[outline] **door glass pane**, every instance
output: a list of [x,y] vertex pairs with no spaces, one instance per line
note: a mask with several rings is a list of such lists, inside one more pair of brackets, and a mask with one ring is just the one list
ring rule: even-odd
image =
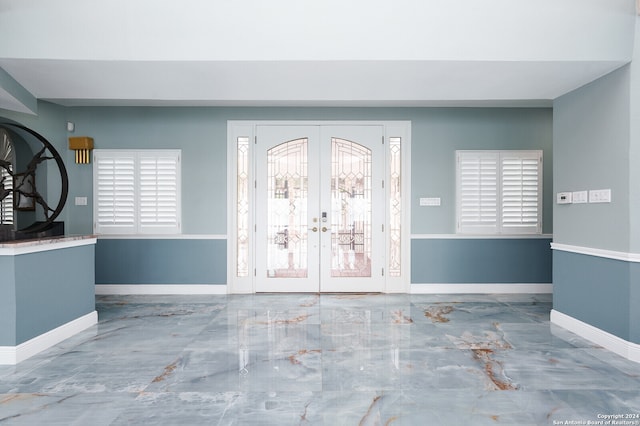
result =
[[351,141],[336,138],[332,138],[331,164],[331,197],[332,209],[331,216],[332,248],[331,277],[371,277],[371,249],[372,193],[371,183],[372,157],[371,150],[361,145]]
[[388,227],[389,251],[388,274],[392,277],[401,277],[401,239],[402,231],[401,227],[402,209],[402,194],[401,190],[402,186],[401,153],[401,138],[392,136],[389,140],[389,151],[388,155],[389,173],[389,186],[388,190],[389,196],[389,214]]
[[267,276],[272,278],[307,277],[307,255],[308,251],[307,230],[307,197],[308,187],[307,150],[308,142],[307,137],[283,143],[268,150],[267,155],[267,162],[268,166],[267,175]]
[[237,259],[236,267],[238,277],[245,277],[249,276],[249,212],[250,205],[249,200],[249,137],[237,137],[237,184],[236,195],[237,203],[236,210],[237,232],[236,251]]

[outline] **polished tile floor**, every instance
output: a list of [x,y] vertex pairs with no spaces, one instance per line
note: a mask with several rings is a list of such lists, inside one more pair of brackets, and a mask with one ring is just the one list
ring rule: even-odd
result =
[[640,365],[622,358],[549,323],[551,295],[275,295],[224,296],[98,296],[99,324],[16,366],[0,366],[0,425],[450,425],[518,425],[583,424],[604,420],[606,415],[626,415],[633,425],[640,421]]

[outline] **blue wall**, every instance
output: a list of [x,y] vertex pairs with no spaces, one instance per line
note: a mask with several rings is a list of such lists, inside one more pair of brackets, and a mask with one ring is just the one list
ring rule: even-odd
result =
[[446,239],[431,238],[412,240],[411,283],[479,283],[551,283],[552,276],[550,238],[513,239],[481,239],[477,238],[467,239]]
[[[86,135],[93,137],[97,149],[121,148],[178,148],[182,150],[182,230],[185,235],[227,237],[227,120],[409,120],[412,126],[411,234],[455,234],[455,151],[461,149],[543,149],[544,165],[543,233],[552,233],[552,110],[548,108],[238,108],[216,107],[76,107],[64,108],[40,102],[41,118],[11,113],[10,117],[41,130],[45,135],[52,134],[53,143],[65,157],[70,184],[68,202],[63,213],[67,234],[88,234],[92,232],[92,166],[74,164],[73,153],[66,148],[66,137]],[[138,244],[153,244],[138,240],[100,241],[96,253],[96,279],[99,284],[224,283],[222,272],[227,262],[224,239],[205,249],[205,257],[186,261],[183,253],[196,253],[202,243],[186,238],[184,242],[170,241],[157,242],[157,248],[149,248],[140,263],[151,268],[145,272],[138,272],[121,253],[137,253]],[[450,263],[452,270],[425,270],[423,265],[417,265],[412,273],[411,282],[419,283],[437,279],[440,283],[465,281],[472,282],[549,282],[540,278],[550,275],[550,263],[545,258],[549,252],[539,251],[533,258],[541,261],[527,276],[499,268],[499,263],[485,264],[483,270],[504,271],[501,277],[482,273],[459,276],[455,263]],[[447,242],[447,248],[452,258],[466,255],[470,246],[465,243]],[[416,240],[411,245],[417,249],[413,259],[422,259],[434,251],[423,247],[425,242]],[[441,197],[441,206],[425,208],[418,205],[419,197]],[[160,259],[184,259],[173,264],[178,270],[171,269],[162,274],[155,271],[166,264]],[[88,206],[74,206],[74,197],[88,197]],[[64,132],[67,120],[75,123],[75,130],[72,134]],[[524,239],[523,244],[532,246],[524,251],[530,252],[539,243]],[[209,266],[198,262],[214,262],[216,271],[208,270]],[[491,238],[487,244],[496,244]]]
[[630,221],[630,160],[629,67],[626,66],[600,79],[554,101],[554,188],[555,192],[601,189],[611,188],[612,203],[556,205],[554,211],[554,241],[566,244],[625,252],[630,250],[630,234],[628,225]]
[[227,279],[226,272],[226,240],[182,239],[99,239],[96,248],[96,263],[95,278],[96,284],[225,284]]
[[640,344],[640,309],[636,309],[640,304],[640,280],[640,264],[636,263],[630,264],[630,284],[631,282],[629,293],[629,326],[630,341]]
[[[416,109],[411,116],[412,124],[412,172],[411,181],[412,193],[411,214],[413,234],[452,234],[456,232],[455,150],[543,150],[543,233],[552,234],[553,179],[552,174],[553,157],[552,146],[552,111],[548,109],[455,108],[449,109]],[[420,197],[441,197],[441,207],[419,207]]]
[[637,308],[632,310],[632,301],[629,284],[633,268],[636,278],[640,269],[640,265],[624,261],[554,250],[553,257],[554,267],[553,271],[554,291],[554,309],[628,341],[640,344],[640,336],[636,325],[632,336],[631,326],[639,320]]
[[16,336],[16,317],[15,272],[15,267],[13,257],[7,256],[0,256],[0,271],[2,271],[2,279],[0,282],[0,346],[15,346]]
[[[544,233],[552,233],[552,111],[548,108],[233,108],[213,107],[191,108],[167,107],[146,108],[98,107],[76,107],[67,109],[66,119],[75,123],[76,129],[73,135],[87,135],[93,137],[97,148],[182,148],[183,213],[183,234],[226,234],[226,223],[227,120],[410,120],[412,124],[412,233],[455,233],[455,149],[540,149],[544,151]],[[70,199],[76,196],[92,197],[91,168],[68,161],[68,169],[71,183]],[[92,228],[92,214],[90,206],[68,206],[70,233],[90,233]],[[441,207],[428,209],[417,207],[420,196],[439,196],[443,201]]]
[[554,188],[556,192],[611,188],[612,203],[554,205],[554,243],[561,245],[553,254],[554,309],[627,341],[640,344],[638,292],[639,262],[615,260],[615,258],[632,259],[638,256],[632,252],[638,235],[632,232],[640,219],[632,214],[632,200],[638,197],[631,182],[631,170],[639,167],[638,158],[631,155],[640,140],[631,140],[631,82],[634,75],[627,65],[554,101]]
[[[3,298],[2,305],[8,304],[14,306],[14,319],[6,318],[11,309],[0,314],[0,346],[16,346],[87,314],[95,311],[94,270],[94,244],[76,247],[38,252],[13,256],[0,256],[0,267],[13,267],[15,275],[6,280],[4,275],[0,290],[0,294]],[[12,292],[14,297],[10,298]]]

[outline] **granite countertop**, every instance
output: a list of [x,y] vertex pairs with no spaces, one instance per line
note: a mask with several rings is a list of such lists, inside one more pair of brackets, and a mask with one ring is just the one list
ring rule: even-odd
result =
[[[24,249],[34,248],[38,251],[43,250],[47,250],[49,245],[52,249],[59,248],[53,246],[82,245],[83,240],[96,240],[96,235],[71,235],[69,236],[61,236],[33,239],[28,239],[9,241],[0,242],[0,252],[7,250],[12,251]],[[90,241],[86,241],[86,243],[90,243]]]

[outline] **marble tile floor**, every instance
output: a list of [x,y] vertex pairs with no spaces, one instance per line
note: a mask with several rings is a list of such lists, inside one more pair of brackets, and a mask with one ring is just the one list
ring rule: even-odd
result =
[[0,425],[441,425],[503,425],[586,424],[604,419],[605,415],[627,415],[628,424],[640,424],[640,364],[631,362],[549,323],[552,295],[448,295],[263,294],[219,296],[97,296],[99,324],[15,366],[0,366]]

